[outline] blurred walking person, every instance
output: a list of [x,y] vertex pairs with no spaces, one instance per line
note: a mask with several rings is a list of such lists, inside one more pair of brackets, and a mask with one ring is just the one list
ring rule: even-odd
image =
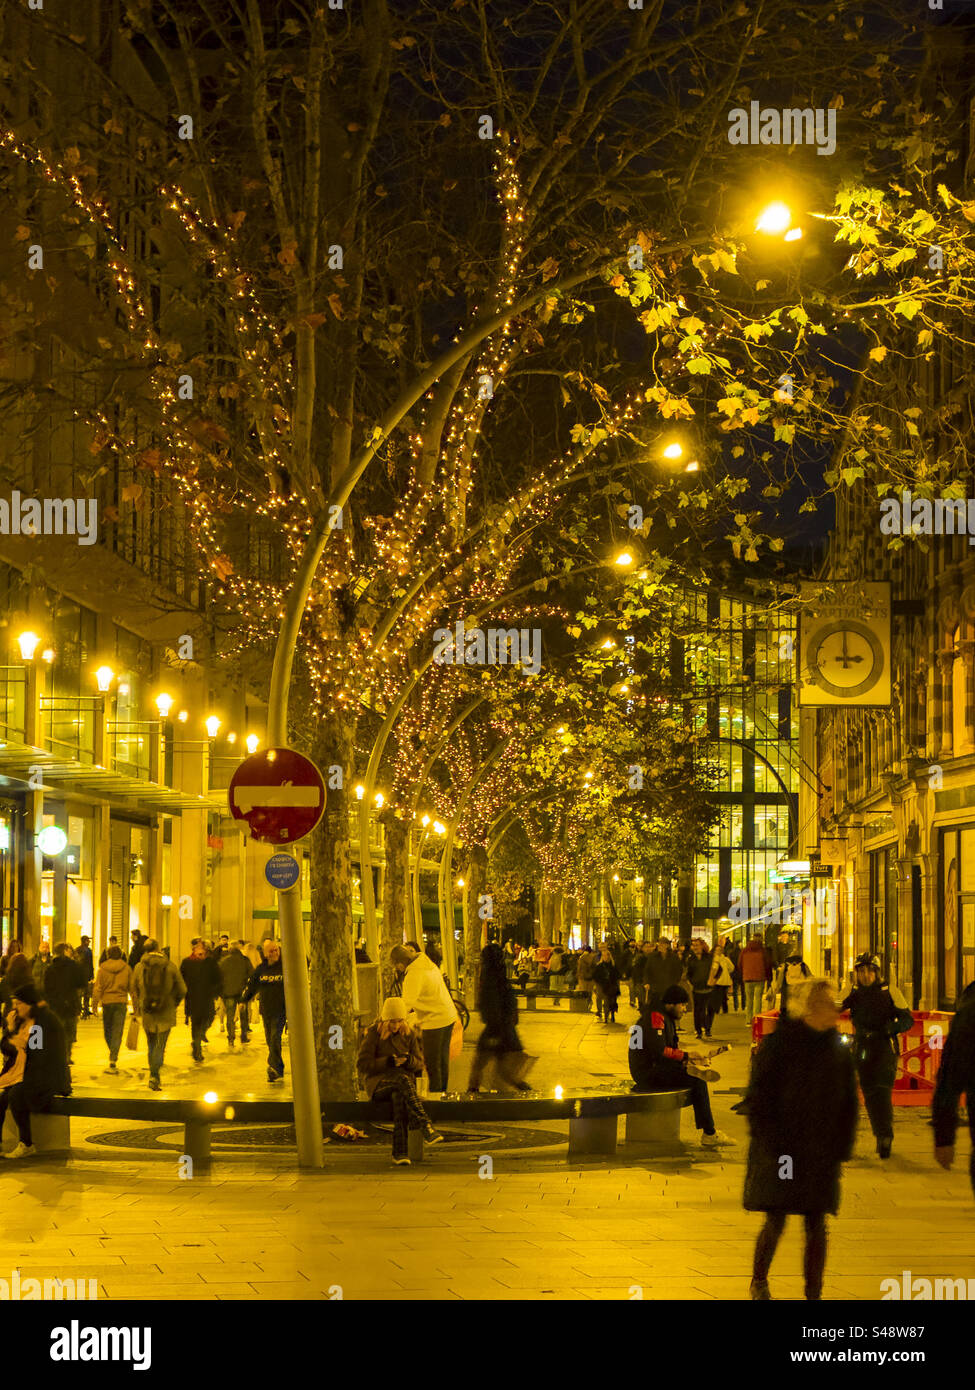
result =
[[69,1066],[77,1036],[77,1022],[82,1010],[82,996],[86,983],[83,967],[69,953],[70,949],[65,942],[58,942],[54,949],[53,958],[46,971],[43,991],[39,991],[60,1021],[64,1034]]
[[99,967],[94,981],[93,1000],[95,1009],[101,1004],[104,1036],[109,1052],[108,1072],[117,1073],[117,1062],[124,1031],[128,1000],[134,973],[116,944],[109,948],[107,958]]
[[855,1140],[858,1104],[853,1060],[837,1029],[838,1012],[830,982],[811,978],[790,989],[787,1008],[773,1033],[762,1041],[755,1056],[746,1100],[751,1139],[748,1154],[743,1203],[745,1210],[765,1212],[765,1221],[755,1247],[750,1295],[753,1300],[770,1300],[768,1275],[788,1214],[802,1215],[805,1228],[804,1271],[806,1300],[821,1300],[827,1248],[826,1215],[838,1212],[841,1165],[851,1157]]
[[600,947],[600,954],[593,971],[593,980],[597,1001],[597,1016],[600,1021],[609,1024],[615,1022],[620,991],[621,976],[608,943],[603,942]]
[[518,1009],[515,995],[507,978],[502,948],[492,943],[482,948],[478,986],[477,1007],[485,1027],[477,1041],[467,1091],[475,1094],[479,1089],[485,1067],[493,1058],[499,1078],[518,1091],[531,1090],[523,1077],[531,1061],[525,1053],[517,1032]]

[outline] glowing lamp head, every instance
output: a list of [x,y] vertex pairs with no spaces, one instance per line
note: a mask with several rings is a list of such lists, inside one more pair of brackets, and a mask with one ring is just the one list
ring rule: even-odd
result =
[[699,461],[693,460],[686,465],[684,471],[687,473],[692,473],[700,471],[700,466]]
[[556,1085],[554,1089],[554,1097],[558,1100],[562,1100],[564,1093],[564,1088],[560,1085]]
[[174,698],[165,693],[160,693],[155,700],[156,707],[161,718],[167,719],[174,703]]
[[216,1092],[213,1091],[209,1091],[204,1094],[203,1099],[205,1103],[214,1104],[218,1102],[218,1096]]
[[783,241],[790,242],[796,241],[802,238],[803,233],[801,228],[791,228],[784,236]]
[[61,828],[55,825],[44,826],[37,836],[37,843],[43,854],[49,857],[58,855],[63,852],[67,844],[67,836]]
[[211,715],[206,719],[205,724],[206,730],[209,738],[213,739],[217,737],[222,722],[217,715]]
[[678,442],[674,441],[669,444],[663,449],[662,454],[663,458],[670,460],[677,460],[681,458],[683,454],[683,450],[682,445]]
[[357,799],[361,801],[363,799],[365,790],[364,786],[362,784],[358,784],[355,788],[355,794]]
[[179,711],[177,717],[178,721],[182,723],[186,723],[188,719],[188,711],[184,709]]
[[430,822],[430,815],[424,814],[421,819],[421,826],[425,827],[429,826]]
[[374,804],[380,809],[384,806],[385,799],[383,792],[376,792],[374,798]]
[[107,665],[101,665],[95,672],[95,677],[98,689],[102,693],[107,693],[110,689],[115,676],[113,669]]
[[438,821],[434,821],[434,832],[438,835],[444,835],[446,832],[446,827]]
[[766,206],[762,211],[755,225],[755,230],[770,235],[781,235],[789,229],[792,218],[791,212],[787,205],[780,201],[774,201]]
[[253,755],[256,751],[260,742],[259,737],[255,734],[251,734],[246,737],[245,744],[248,754]]
[[617,567],[624,568],[628,567],[633,564],[633,557],[628,551],[623,551],[616,557],[614,562]]
[[22,659],[26,661],[32,660],[41,640],[39,636],[32,631],[25,631],[16,638],[19,647]]
[[55,658],[56,654],[53,648],[49,647],[43,650],[41,654],[42,658],[48,665],[52,664]]
[[226,735],[228,744],[232,744],[236,743],[237,737],[236,732],[231,731]]

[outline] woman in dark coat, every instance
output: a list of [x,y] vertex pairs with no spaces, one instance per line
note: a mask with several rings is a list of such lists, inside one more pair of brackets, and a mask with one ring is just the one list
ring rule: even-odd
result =
[[615,1022],[620,990],[621,975],[608,944],[604,942],[600,947],[600,956],[593,972],[593,982],[596,990],[598,1019],[607,1023]]
[[518,1014],[516,998],[506,973],[503,949],[495,943],[489,943],[481,952],[477,1006],[485,1027],[477,1042],[468,1087],[468,1092],[478,1092],[486,1063],[493,1058],[500,1078],[519,1091],[531,1090],[523,1077],[532,1060],[525,1054],[516,1029]]
[[826,1213],[837,1214],[840,1195],[840,1167],[852,1155],[856,1130],[858,1103],[853,1058],[836,1027],[838,1012],[829,981],[811,980],[791,987],[787,1013],[781,1017],[774,1033],[763,1041],[755,1057],[746,1102],[751,1135],[743,1199],[744,1209],[767,1213],[755,1247],[751,1298],[769,1300],[768,1272],[788,1214],[802,1214],[805,1224],[804,1274],[806,1299],[820,1300],[826,1253]]

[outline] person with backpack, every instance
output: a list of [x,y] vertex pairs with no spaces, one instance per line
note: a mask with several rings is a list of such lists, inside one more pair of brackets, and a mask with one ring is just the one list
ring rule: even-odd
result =
[[240,999],[252,972],[252,965],[243,951],[244,941],[235,941],[219,958],[220,992],[225,1014],[228,1046],[233,1049],[236,1039],[236,1018],[239,1005],[241,1043],[248,1043],[250,1035],[250,1025],[249,1006]]
[[854,1029],[854,1061],[868,1116],[877,1144],[877,1152],[881,1159],[888,1159],[892,1150],[893,1130],[892,1090],[900,1051],[899,1034],[910,1030],[914,1020],[904,997],[895,985],[882,983],[878,958],[865,953],[855,963],[856,986],[842,1002],[841,1009],[849,1010]]
[[213,956],[207,953],[205,943],[198,938],[194,944],[190,955],[181,962],[180,971],[186,986],[185,1007],[190,1022],[192,1055],[195,1063],[202,1064],[204,1059],[202,1049],[207,1030],[214,1019],[214,1003],[221,990],[221,980],[219,968]]
[[282,958],[279,941],[268,939],[262,943],[262,961],[252,972],[240,996],[244,1005],[259,993],[259,1006],[268,1050],[267,1065],[267,1080],[272,1083],[282,1081],[285,1071],[282,1050],[282,1038],[286,1020],[286,1009]]
[[147,1036],[149,1072],[149,1089],[161,1090],[160,1072],[163,1064],[168,1036],[177,1021],[177,1007],[186,994],[186,987],[178,969],[159,948],[158,942],[153,938],[144,938],[140,961],[134,970],[132,984],[133,1011],[140,1017]]
[[134,973],[129,966],[117,944],[109,947],[106,960],[99,966],[94,984],[93,1001],[96,1008],[101,1004],[104,1036],[109,1050],[109,1073],[117,1072],[117,1061],[124,1030],[128,999]]
[[789,958],[777,967],[769,992],[771,996],[769,1007],[774,1008],[776,995],[781,995],[779,1003],[780,1015],[786,1012],[789,989],[811,977],[811,971],[802,959],[801,955],[794,952]]

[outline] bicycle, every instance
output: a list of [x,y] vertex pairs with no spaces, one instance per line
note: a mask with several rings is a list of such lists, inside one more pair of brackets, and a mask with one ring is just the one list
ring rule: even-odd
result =
[[448,990],[458,1012],[463,1027],[465,1032],[470,1022],[470,1013],[464,995],[452,985],[448,983]]

